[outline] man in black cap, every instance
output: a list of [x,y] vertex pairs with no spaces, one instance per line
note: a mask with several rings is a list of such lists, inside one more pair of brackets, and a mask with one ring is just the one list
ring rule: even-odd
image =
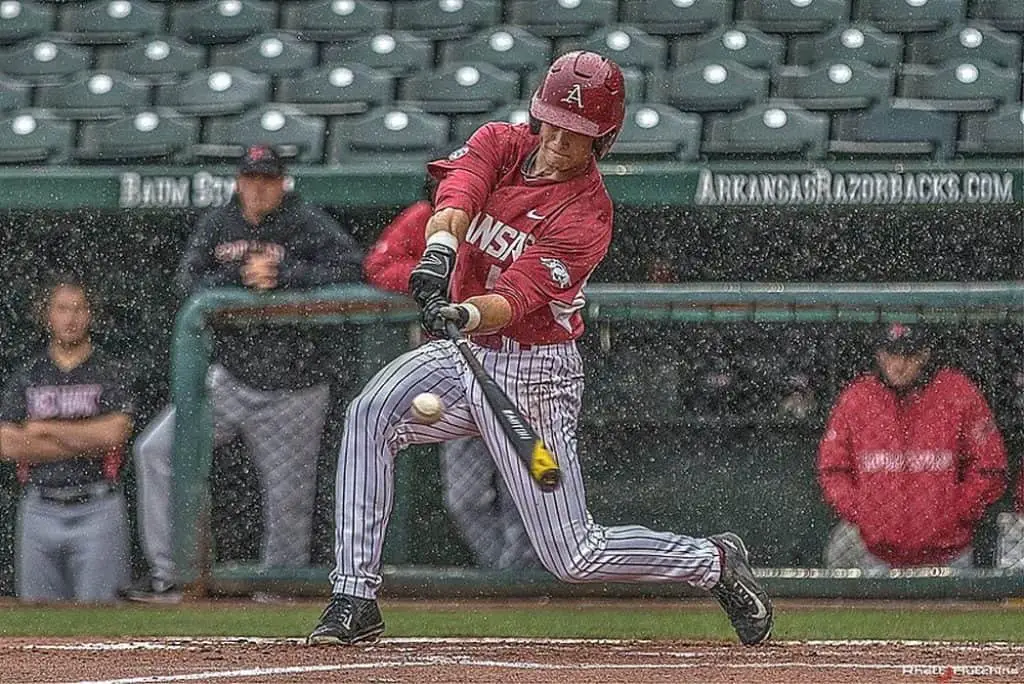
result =
[[[347,375],[332,366],[340,355],[328,330],[304,326],[269,325],[251,321],[215,328],[216,347],[206,383],[214,420],[214,445],[222,445],[241,435],[261,479],[264,530],[260,562],[266,567],[309,565],[318,453],[329,404],[329,380]],[[300,289],[361,280],[362,254],[355,241],[326,213],[303,202],[288,186],[283,161],[270,145],[250,146],[239,163],[235,196],[227,205],[212,210],[198,220],[178,270],[177,282],[186,298],[210,287],[242,286],[261,291],[290,288]],[[151,573],[120,593],[128,600],[169,603],[182,598],[172,559],[170,493],[175,413],[174,406],[167,406],[135,441],[134,454],[138,481],[140,530]]]
[[1007,455],[1003,439],[983,394],[961,370],[933,365],[931,342],[923,328],[894,322],[881,330],[874,346],[876,369],[855,379],[843,390],[833,408],[818,450],[818,474],[825,498],[840,517],[825,550],[825,566],[883,572],[893,567],[930,566],[971,567],[973,530],[988,508],[1006,488]]

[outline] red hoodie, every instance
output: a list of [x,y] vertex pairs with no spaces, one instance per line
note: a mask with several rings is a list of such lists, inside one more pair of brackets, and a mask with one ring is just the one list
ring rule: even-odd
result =
[[901,397],[872,373],[859,377],[843,391],[833,409],[819,447],[818,476],[826,499],[844,519],[856,525],[869,551],[892,566],[942,565],[963,552],[970,545],[975,525],[986,510],[1006,489],[1007,457],[1003,440],[983,395],[963,373],[949,368],[940,370],[928,383]]
[[433,211],[430,202],[421,200],[404,209],[383,231],[364,261],[363,266],[364,275],[369,283],[382,289],[407,294],[409,276],[421,257],[426,246],[425,232],[426,224]]

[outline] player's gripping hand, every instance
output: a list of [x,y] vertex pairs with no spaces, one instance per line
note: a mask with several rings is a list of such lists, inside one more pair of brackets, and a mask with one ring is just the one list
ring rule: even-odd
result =
[[442,338],[446,337],[446,333],[445,326],[448,319],[442,315],[442,309],[452,306],[446,297],[440,294],[435,293],[426,297],[426,300],[420,303],[421,308],[420,321],[422,329],[430,336]]
[[467,332],[476,329],[480,323],[480,312],[478,308],[470,304],[451,304],[446,298],[438,296],[430,300],[421,310],[421,325],[426,332],[436,337],[447,337],[446,323],[454,322],[459,329]]
[[447,298],[449,283],[454,267],[456,255],[457,239],[449,233],[440,232],[433,235],[428,239],[427,246],[419,262],[410,274],[409,289],[413,298],[423,307],[434,297]]

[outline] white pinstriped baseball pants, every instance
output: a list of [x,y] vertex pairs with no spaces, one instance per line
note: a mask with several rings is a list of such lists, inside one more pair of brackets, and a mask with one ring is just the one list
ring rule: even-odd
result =
[[[409,444],[433,443],[479,434],[487,444],[498,469],[509,488],[540,561],[548,571],[565,582],[683,582],[709,589],[721,574],[718,550],[710,541],[634,526],[605,527],[595,523],[587,509],[577,450],[576,432],[583,385],[582,363],[574,342],[523,349],[508,339],[500,351],[471,345],[486,370],[518,405],[559,462],[563,482],[555,492],[543,493],[536,487],[501,430],[477,383],[452,342],[432,341],[396,358],[375,375],[348,407],[336,478],[336,566],[331,576],[334,592],[374,599],[382,582],[380,571],[383,540],[394,499],[394,465],[397,452]],[[411,400],[422,391],[438,394],[447,408],[441,420],[429,426],[418,423],[411,417]]]

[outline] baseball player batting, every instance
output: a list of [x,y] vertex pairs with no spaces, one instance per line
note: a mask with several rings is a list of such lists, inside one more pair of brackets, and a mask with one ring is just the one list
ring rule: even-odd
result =
[[[487,123],[447,159],[430,163],[427,170],[439,181],[434,210],[426,225],[427,248],[410,279],[410,290],[421,308],[421,324],[437,339],[400,356],[378,372],[348,408],[337,472],[336,555],[332,598],[306,642],[310,644],[351,644],[375,640],[385,628],[377,602],[383,540],[394,497],[394,460],[402,447],[480,434],[510,490],[539,559],[547,570],[565,582],[683,582],[709,590],[720,602],[743,644],[759,644],[768,638],[774,621],[771,601],[752,575],[744,542],[732,532],[699,539],[634,525],[607,527],[595,523],[587,509],[576,438],[584,375],[576,341],[583,332],[583,287],[608,250],[612,232],[613,206],[596,163],[611,147],[621,127],[625,111],[623,74],[616,64],[592,52],[572,52],[555,59],[532,98],[529,124]],[[557,461],[561,473],[560,486],[546,490],[536,486],[466,362],[445,333],[450,321],[469,337],[471,349],[489,375],[520,410]],[[428,425],[413,420],[411,400],[424,391],[438,395],[446,409],[441,419]]]

